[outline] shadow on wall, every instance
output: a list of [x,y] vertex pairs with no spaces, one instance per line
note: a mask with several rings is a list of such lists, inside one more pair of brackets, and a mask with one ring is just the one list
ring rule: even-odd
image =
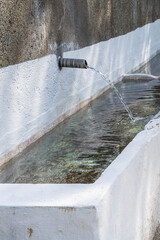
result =
[[131,1],[123,0],[119,1],[111,0],[106,0],[102,1],[98,0],[93,1],[91,0],[66,0],[62,1],[56,0],[28,0],[24,1],[20,0],[15,1],[9,0],[8,2],[2,1],[1,4],[0,9],[2,35],[2,39],[0,43],[2,49],[0,53],[1,59],[0,66],[2,67],[41,57],[53,53],[59,55],[65,51],[74,50],[124,34],[137,28],[149,22],[153,22],[160,17],[159,8],[160,10],[160,4],[159,0],[147,1]]
[[89,45],[89,40],[86,36],[88,25],[88,6],[86,1],[65,1],[53,0],[55,1],[47,0],[28,0],[24,2],[17,0],[16,2],[10,1],[6,3],[5,2],[1,3],[2,27],[4,35],[1,42],[2,46],[2,50],[1,54],[2,58],[0,64],[1,67],[41,57],[51,53],[61,54],[64,50],[72,50],[79,47],[79,41],[84,45]]

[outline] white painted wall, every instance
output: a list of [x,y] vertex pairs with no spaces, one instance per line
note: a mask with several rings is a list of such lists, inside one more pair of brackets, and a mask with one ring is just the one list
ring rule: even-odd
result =
[[[111,166],[106,170],[102,176],[96,183],[104,187],[106,190],[98,205],[97,211],[101,222],[100,227],[100,239],[127,240],[131,239],[134,240],[153,240],[153,237],[160,220],[160,146],[160,118],[147,125],[146,130],[138,134]],[[106,222],[106,224],[102,223]]]
[[[75,69],[64,69],[60,72],[57,65],[57,60],[55,55],[49,55],[49,56],[0,69],[0,134],[0,165],[4,162],[23,149],[42,135],[67,116],[76,111],[85,104],[106,89],[107,83],[96,74],[89,70]],[[155,22],[147,25],[125,35],[78,50],[65,53],[63,57],[79,58],[83,58],[87,59],[89,65],[95,67],[104,73],[113,81],[117,81],[122,74],[130,72],[134,69],[139,67],[143,63],[148,60],[160,50],[160,19]]]
[[0,184],[0,240],[27,240],[31,239],[36,240],[104,240],[152,240],[157,226],[160,220],[160,124],[160,118],[157,118],[147,125],[146,129],[137,135],[134,139],[108,168],[104,172],[100,178],[93,184]]

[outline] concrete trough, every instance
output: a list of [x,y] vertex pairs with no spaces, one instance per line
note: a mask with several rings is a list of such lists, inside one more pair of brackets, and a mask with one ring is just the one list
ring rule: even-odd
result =
[[84,239],[101,240],[112,239],[117,240],[124,239],[122,240],[134,239],[138,240],[147,239],[152,239],[160,220],[159,208],[160,203],[160,120],[158,117],[146,126],[145,130],[139,133],[117,158],[104,172],[98,180],[93,184],[39,184],[35,185],[31,184],[0,184],[0,239],[7,240],[31,239],[38,240],[50,240],[54,239],[59,240],[79,240]]
[[[47,240],[104,240],[108,239],[115,240],[151,240],[160,220],[159,210],[160,202],[160,147],[160,120],[158,116],[147,125],[144,131],[140,132],[109,167],[105,171],[95,183],[89,184],[0,184],[0,240],[18,240],[22,239]],[[2,135],[0,140],[1,146],[1,165],[6,161],[42,135],[66,117],[79,109],[108,88],[108,86],[93,73],[85,73],[80,70],[75,71],[66,70],[59,72],[55,55],[51,55],[44,58],[1,69],[0,90],[4,90],[7,97],[0,95],[2,100],[1,104],[3,114],[17,120],[11,125],[6,121],[2,121],[1,129]],[[100,70],[116,82],[122,74],[131,72],[137,69],[155,55],[160,49],[158,30],[160,25],[160,19],[153,24],[149,24],[126,35],[73,52],[65,53],[65,57],[82,57],[93,63],[93,67],[100,66]],[[32,98],[33,94],[36,100],[33,104],[28,100]],[[26,98],[21,106],[21,100],[25,92]],[[14,99],[18,99],[13,106],[9,104]],[[102,62],[102,59],[108,59],[108,63]],[[61,93],[56,95],[55,89]],[[39,69],[43,64],[43,70]],[[118,48],[120,51],[117,58]],[[50,102],[54,106],[49,106]],[[6,83],[7,78],[10,82]]]

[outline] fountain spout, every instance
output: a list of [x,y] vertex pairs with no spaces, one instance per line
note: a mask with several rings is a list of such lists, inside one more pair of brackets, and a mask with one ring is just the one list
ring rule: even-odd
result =
[[75,59],[63,58],[59,56],[58,59],[58,65],[61,71],[62,67],[77,68],[82,68],[87,69],[88,67],[87,61],[83,59]]

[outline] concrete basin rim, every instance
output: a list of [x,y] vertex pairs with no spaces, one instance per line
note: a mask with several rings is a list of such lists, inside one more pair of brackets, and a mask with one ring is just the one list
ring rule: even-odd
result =
[[[153,126],[155,121],[156,122],[155,126],[148,130],[145,129],[137,134],[134,138],[125,148],[122,152],[109,166],[95,182],[91,184],[4,184],[0,183],[0,192],[3,196],[0,201],[0,207],[38,207],[75,208],[94,207],[98,206],[101,201],[112,185],[116,180],[123,172],[141,148],[145,145],[144,138],[148,141],[154,136],[158,134],[160,130],[159,125],[157,128],[157,121],[160,126],[160,111],[152,121],[148,121],[150,122],[145,126],[152,124]],[[26,202],[31,196],[32,201]],[[66,193],[67,200],[63,199]],[[57,199],[54,198],[55,194]],[[148,136],[148,139],[145,137]],[[61,198],[61,202],[59,201]]]

